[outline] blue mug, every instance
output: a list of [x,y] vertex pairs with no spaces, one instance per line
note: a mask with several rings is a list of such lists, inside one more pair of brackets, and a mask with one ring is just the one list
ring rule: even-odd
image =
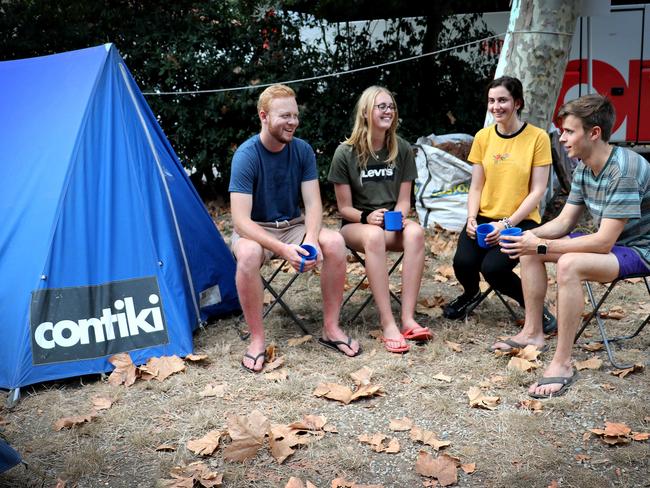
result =
[[309,254],[305,256],[306,255],[301,255],[301,262],[299,270],[301,273],[304,271],[304,267],[305,261],[312,261],[316,259],[318,255],[318,251],[314,246],[307,244],[302,244],[300,247],[309,252]]

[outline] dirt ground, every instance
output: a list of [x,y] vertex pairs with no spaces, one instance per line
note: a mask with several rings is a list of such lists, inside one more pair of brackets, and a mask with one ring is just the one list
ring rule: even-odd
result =
[[[282,366],[268,373],[255,375],[244,372],[239,363],[247,344],[238,337],[242,326],[237,317],[221,318],[195,334],[195,353],[207,355],[207,360],[186,363],[186,369],[161,381],[139,379],[131,386],[109,384],[105,374],[37,385],[23,389],[21,402],[12,410],[0,409],[0,434],[21,453],[28,467],[19,466],[0,476],[0,487],[164,487],[173,469],[201,461],[209,471],[223,476],[222,485],[204,475],[204,486],[285,488],[292,476],[318,487],[436,487],[436,478],[418,473],[438,462],[451,460],[458,487],[649,487],[650,440],[632,440],[633,433],[650,432],[650,386],[648,374],[650,335],[648,331],[614,348],[617,360],[638,364],[637,372],[617,376],[604,351],[575,346],[575,361],[595,359],[565,396],[541,402],[541,410],[527,401],[526,389],[540,374],[555,348],[555,337],[548,338],[552,350],[531,363],[537,368],[527,372],[507,367],[512,357],[497,356],[486,349],[497,337],[514,333],[519,326],[493,295],[466,320],[453,322],[440,317],[440,307],[461,292],[449,270],[456,235],[431,231],[428,236],[426,266],[421,292],[420,321],[435,332],[435,340],[400,356],[386,352],[376,338],[377,316],[372,304],[346,329],[361,342],[364,353],[352,360],[318,345],[321,319],[319,277],[314,273],[299,278],[287,300],[305,322],[314,336],[299,345],[289,341],[304,335],[281,310],[274,310],[266,320],[267,340],[274,343]],[[234,433],[228,419],[261,414],[272,424],[288,425],[308,415],[323,416],[327,422],[310,443],[293,447],[295,451],[280,464],[271,454],[268,437],[251,459],[243,462],[225,460],[232,437],[224,434],[212,455],[200,456],[191,451],[187,443],[213,431]],[[613,316],[605,321],[616,333],[631,331],[650,311],[650,301],[642,282],[621,284],[605,308]],[[381,390],[346,404],[314,395],[320,384],[335,383],[355,389],[351,374],[365,367],[373,371],[369,383]],[[113,404],[77,426],[55,430],[55,423],[61,418],[89,414],[95,397],[109,398]],[[604,429],[607,422],[623,423],[631,429],[606,443],[591,429]],[[472,388],[486,397],[482,403],[494,409],[471,407],[468,393]],[[351,316],[367,291],[362,290],[343,311],[344,321]],[[226,240],[231,235],[228,214],[215,218]],[[358,438],[379,433],[374,448]],[[350,263],[348,280],[358,279],[358,267]],[[407,424],[406,430],[395,430],[395,418]],[[587,336],[597,338],[596,327],[588,328]],[[330,217],[325,224],[336,229],[336,220]],[[400,283],[396,273],[392,280],[397,290]],[[193,486],[190,480],[173,486]]]

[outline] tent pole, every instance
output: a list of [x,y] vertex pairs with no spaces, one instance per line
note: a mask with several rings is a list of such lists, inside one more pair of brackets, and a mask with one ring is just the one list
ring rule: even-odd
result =
[[141,124],[151,150],[154,156],[163,186],[164,186],[167,198],[171,211],[177,238],[178,239],[187,277],[192,293],[192,301],[196,315],[197,324],[201,324],[200,313],[195,290],[187,257],[183,240],[181,235],[175,210],[169,189],[161,165],[158,153],[156,151],[148,129],[145,123],[144,118],[136,101],[135,96],[130,85],[126,71],[123,65],[119,63],[120,72],[124,81],[139,118]]
[[10,390],[5,404],[7,409],[11,409],[16,406],[20,399],[20,388],[18,387]]

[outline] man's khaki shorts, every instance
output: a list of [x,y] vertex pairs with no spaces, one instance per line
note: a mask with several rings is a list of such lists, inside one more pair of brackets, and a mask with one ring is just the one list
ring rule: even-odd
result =
[[[273,237],[286,244],[301,244],[305,236],[306,230],[304,223],[305,219],[304,214],[291,220],[271,222],[255,222],[261,226]],[[238,240],[242,238],[233,230],[231,241],[231,248],[234,252],[235,245]],[[265,261],[276,257],[269,249],[264,249]]]

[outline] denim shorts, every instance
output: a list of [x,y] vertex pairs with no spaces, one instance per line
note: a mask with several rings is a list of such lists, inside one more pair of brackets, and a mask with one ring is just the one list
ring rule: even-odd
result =
[[[646,274],[650,273],[650,268],[635,250],[626,246],[614,245],[610,252],[617,258],[619,265],[619,270],[618,277],[621,278],[631,275],[642,274]],[[572,233],[568,235],[571,238],[579,237],[585,235],[584,233]]]

